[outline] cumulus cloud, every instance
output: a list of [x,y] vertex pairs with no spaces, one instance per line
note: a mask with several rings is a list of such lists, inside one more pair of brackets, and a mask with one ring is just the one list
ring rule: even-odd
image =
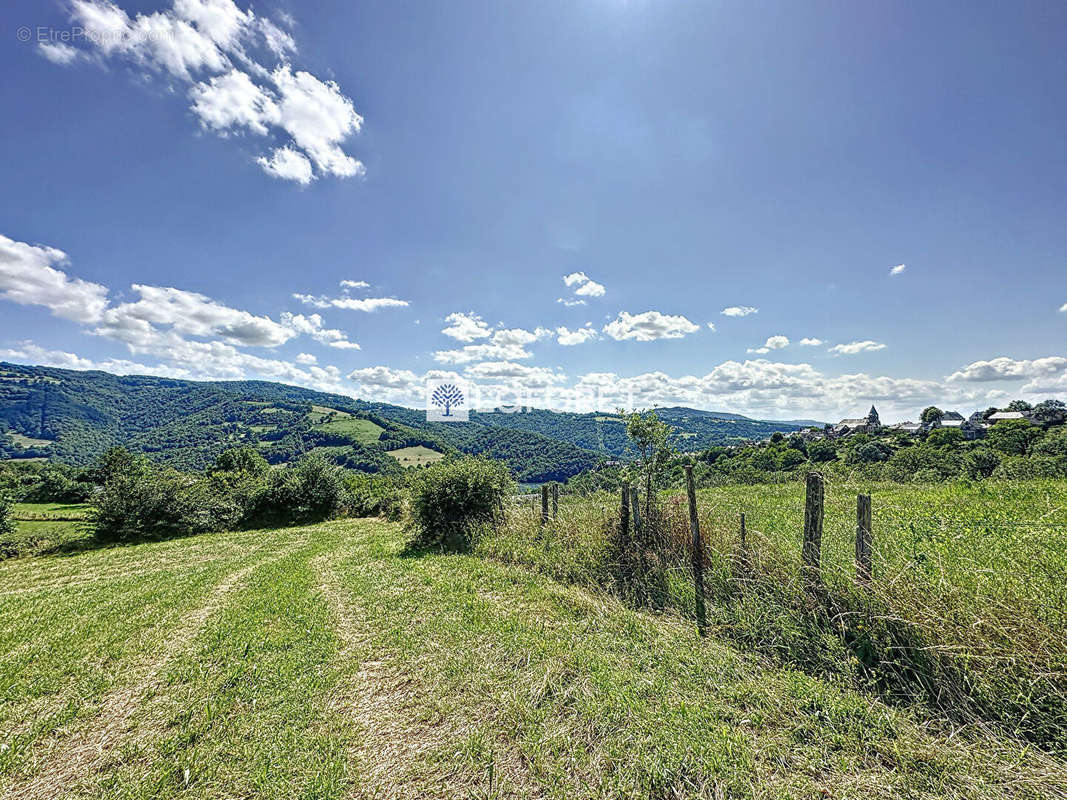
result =
[[759,309],[755,307],[745,306],[730,306],[722,309],[721,314],[730,317],[742,317],[757,313]]
[[889,271],[889,276],[896,276],[902,274],[907,268],[906,264],[900,264],[892,267]]
[[559,297],[556,302],[567,307],[578,306],[582,306],[586,305],[586,301],[582,299],[565,298]]
[[349,340],[345,332],[335,329],[329,329],[325,327],[322,317],[316,313],[307,316],[291,314],[287,312],[282,314],[282,322],[287,328],[296,333],[307,335],[322,344],[335,349],[361,349],[359,344]]
[[558,344],[565,346],[572,346],[584,343],[597,337],[597,331],[592,327],[591,323],[587,323],[586,326],[572,330],[564,326],[558,327],[555,332]]
[[769,337],[761,347],[757,348],[748,348],[749,353],[765,354],[777,349],[781,349],[786,347],[790,344],[790,340],[785,335],[774,335]]
[[1059,308],[1059,312],[1062,312],[1067,313],[1067,303],[1065,303]]
[[[583,272],[573,272],[563,277],[564,284],[574,290],[574,294],[580,298],[585,297],[602,297],[606,292],[604,285],[592,280]],[[569,305],[585,304],[580,300],[573,300],[568,301],[561,298],[557,301]]]
[[170,9],[130,16],[111,0],[72,0],[72,20],[85,31],[86,49],[56,44],[41,45],[40,53],[56,63],[71,64],[82,54],[96,54],[103,59],[120,59],[144,72],[189,85],[189,106],[203,128],[224,136],[242,131],[274,140],[268,153],[255,159],[268,175],[306,185],[321,175],[348,177],[364,174],[364,165],[343,150],[343,143],[361,130],[363,120],[337,83],[292,67],[290,60],[296,49],[293,37],[268,18],[238,7],[232,0],[175,0]]
[[872,340],[865,340],[863,341],[854,341],[849,343],[836,345],[830,348],[828,352],[841,355],[852,355],[864,352],[869,352],[876,351],[886,348],[885,344],[876,342]]
[[717,332],[717,328],[714,322],[707,322],[706,324],[708,328],[712,333]]
[[810,337],[806,337],[801,339],[798,343],[801,346],[820,346],[825,343],[824,340],[816,338]]
[[99,320],[108,303],[108,290],[105,286],[71,277],[54,265],[65,265],[68,260],[64,252],[55,248],[18,242],[0,234],[0,298],[20,304],[46,307],[57,317],[84,323],[90,323]]
[[472,312],[455,312],[448,315],[445,319],[447,326],[440,332],[461,342],[471,342],[480,338],[488,338],[492,332],[489,326],[476,314]]
[[615,320],[607,324],[603,329],[606,334],[617,340],[651,341],[661,339],[676,339],[699,330],[698,326],[683,316],[666,315],[654,310],[632,315],[623,310]]
[[459,349],[436,351],[433,358],[440,363],[453,364],[464,364],[489,359],[506,360],[531,358],[532,354],[519,344],[500,344],[491,343],[487,344],[468,345]]
[[306,353],[300,353],[295,357],[296,363],[308,365],[317,363],[317,358],[315,355]]
[[348,374],[348,379],[370,388],[403,389],[409,389],[424,382],[419,378],[412,371],[403,369],[395,369],[385,366],[374,366],[355,370]]
[[949,375],[947,380],[954,381],[980,382],[1042,378],[1048,378],[1067,373],[1067,358],[1053,356],[1030,360],[1018,360],[1003,356],[988,360],[976,361]]
[[465,375],[471,379],[516,381],[527,387],[534,388],[549,386],[565,381],[567,376],[542,367],[534,367],[506,361],[491,362],[487,361],[466,368]]

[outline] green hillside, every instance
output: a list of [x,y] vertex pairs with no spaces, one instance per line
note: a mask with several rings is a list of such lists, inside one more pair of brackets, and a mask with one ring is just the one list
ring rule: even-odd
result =
[[[152,460],[185,469],[203,469],[224,449],[251,443],[272,464],[286,463],[310,452],[321,453],[342,466],[366,472],[393,472],[433,460],[431,453],[484,453],[506,462],[518,479],[526,481],[563,480],[597,464],[598,456],[566,441],[557,441],[532,431],[505,431],[474,423],[455,425],[426,423],[424,414],[394,406],[364,403],[347,397],[261,381],[203,382],[0,364],[0,460],[45,458],[76,465],[89,464],[111,446],[120,445],[149,456]],[[394,459],[391,451],[422,447],[420,458]]]

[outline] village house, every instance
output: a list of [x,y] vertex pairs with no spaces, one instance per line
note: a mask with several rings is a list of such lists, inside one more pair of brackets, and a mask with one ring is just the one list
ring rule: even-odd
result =
[[876,407],[872,406],[867,416],[863,418],[847,419],[843,419],[833,427],[831,433],[835,436],[840,436],[858,433],[876,433],[881,427],[881,423]]

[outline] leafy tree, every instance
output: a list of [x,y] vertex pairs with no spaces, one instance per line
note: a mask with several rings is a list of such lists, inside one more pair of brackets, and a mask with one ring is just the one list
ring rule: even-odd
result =
[[990,406],[982,414],[982,419],[987,422],[991,416],[999,412],[999,408]]
[[835,446],[829,439],[819,439],[810,443],[807,448],[808,456],[812,462],[819,463],[831,461],[835,459],[837,455]]
[[855,465],[880,462],[889,459],[889,454],[884,446],[877,442],[868,441],[860,444],[858,447],[850,448],[846,454],[845,459],[845,463],[849,465]]
[[964,440],[963,432],[956,428],[938,428],[933,430],[927,435],[926,442],[929,445],[934,447],[955,446],[961,444]]
[[1032,452],[1037,455],[1062,457],[1067,456],[1067,426],[1049,432],[1043,439],[1033,445]]
[[790,470],[808,461],[805,454],[798,450],[793,448],[787,448],[779,453],[776,460],[776,465],[779,470]]
[[996,423],[989,431],[987,437],[989,444],[996,450],[1003,454],[1013,456],[1022,456],[1028,452],[1032,444],[1041,438],[1043,434],[1042,429],[1025,420],[1007,420]]
[[1015,400],[1008,404],[1006,410],[1010,412],[1024,412],[1031,411],[1033,408],[1031,404],[1022,400]]
[[146,469],[147,464],[142,457],[135,456],[123,447],[113,446],[104,452],[89,471],[92,482],[103,485],[117,477]]
[[1052,399],[1048,399],[1036,405],[1033,409],[1033,419],[1045,425],[1059,425],[1067,421],[1067,405],[1062,401]]
[[930,406],[923,410],[920,417],[922,423],[927,424],[934,422],[939,422],[944,416],[944,412],[936,406]]
[[214,472],[243,472],[253,475],[265,475],[270,468],[268,463],[262,456],[255,447],[245,446],[224,451],[215,459]]
[[979,447],[970,451],[964,456],[963,465],[965,473],[970,477],[975,479],[986,478],[992,475],[999,465],[1001,460],[997,453],[987,447]]
[[783,433],[779,431],[775,431],[771,436],[769,441],[773,444],[777,444],[782,442],[785,437]]
[[651,500],[651,495],[661,484],[661,478],[674,452],[670,442],[673,428],[659,418],[655,411],[650,411],[643,414],[635,411],[626,417],[626,429],[627,435],[637,449],[641,466],[645,474],[646,496],[646,506]]
[[303,458],[296,463],[270,473],[270,484],[267,493],[267,513],[303,520],[320,520],[339,515],[347,503],[347,494],[342,470],[321,456],[312,455]]

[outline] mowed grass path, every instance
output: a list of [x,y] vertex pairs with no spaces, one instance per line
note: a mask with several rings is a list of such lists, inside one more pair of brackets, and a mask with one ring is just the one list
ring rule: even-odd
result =
[[948,733],[856,693],[768,664],[714,640],[700,641],[683,620],[645,614],[517,567],[472,557],[405,554],[399,526],[373,521],[341,521],[305,528],[223,534],[0,563],[0,797],[226,798],[453,797],[802,798],[1067,797],[1065,765],[1019,743],[969,731]]

